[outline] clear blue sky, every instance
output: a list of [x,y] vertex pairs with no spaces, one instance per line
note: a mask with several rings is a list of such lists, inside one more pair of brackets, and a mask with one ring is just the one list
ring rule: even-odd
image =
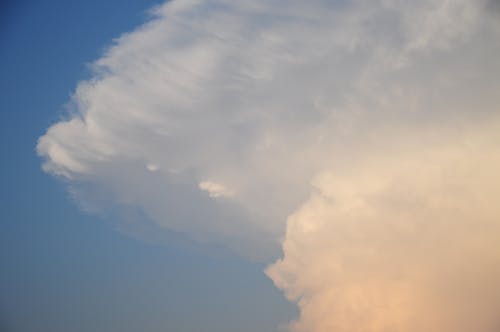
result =
[[228,254],[206,254],[194,245],[160,244],[128,236],[116,229],[117,221],[84,214],[68,196],[64,184],[42,172],[35,148],[37,140],[49,126],[58,120],[65,105],[78,80],[88,76],[86,64],[97,58],[112,39],[140,24],[147,18],[145,10],[158,2],[149,0],[101,0],[79,1],[71,0],[29,1],[4,1],[0,7],[0,142],[1,148],[0,197],[0,330],[8,332],[48,331],[53,332],[84,331],[103,332],[148,331],[260,332],[275,331],[278,324],[286,322],[295,314],[295,310],[262,272],[262,266]]

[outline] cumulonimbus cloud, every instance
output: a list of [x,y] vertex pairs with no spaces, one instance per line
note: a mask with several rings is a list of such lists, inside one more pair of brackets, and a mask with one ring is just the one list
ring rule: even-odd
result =
[[290,300],[297,301],[301,309],[301,318],[292,325],[294,331],[318,332],[327,331],[349,332],[354,331],[433,331],[496,331],[500,326],[499,310],[500,304],[500,247],[498,240],[500,230],[498,198],[500,194],[500,178],[498,171],[500,164],[500,127],[497,122],[494,126],[484,126],[432,146],[405,146],[404,150],[385,154],[379,151],[373,155],[369,153],[350,169],[324,173],[315,178],[312,196],[288,219],[286,239],[283,246],[284,258],[268,268],[267,273],[279,288],[283,289]]
[[500,288],[492,281],[498,275],[500,247],[494,241],[500,226],[497,206],[499,157],[500,25],[493,1],[445,0],[405,1],[396,0],[358,1],[278,1],[174,0],[156,8],[150,22],[119,38],[93,66],[93,78],[80,82],[72,98],[69,116],[50,127],[38,141],[37,152],[44,159],[43,170],[65,179],[84,204],[98,209],[108,202],[138,208],[160,226],[187,234],[195,240],[226,245],[245,255],[269,261],[276,258],[284,235],[283,258],[270,267],[267,273],[301,309],[301,317],[291,327],[298,331],[470,331],[489,332],[495,328]]

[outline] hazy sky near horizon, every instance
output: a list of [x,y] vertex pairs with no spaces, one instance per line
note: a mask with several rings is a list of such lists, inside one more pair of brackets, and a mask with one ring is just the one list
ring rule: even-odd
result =
[[[500,60],[500,5],[494,0],[469,0],[285,1],[177,0],[153,5],[142,22],[120,29],[90,61],[87,75],[73,80],[74,88],[59,119],[49,124],[35,144],[45,172],[59,178],[82,213],[110,221],[115,229],[144,245],[172,249],[173,266],[185,264],[185,253],[192,253],[208,269],[220,260],[224,265],[200,284],[214,291],[210,284],[224,280],[246,280],[223,269],[235,263],[242,274],[264,272],[277,288],[273,290],[260,278],[239,289],[221,286],[228,299],[243,290],[252,294],[264,291],[262,311],[274,319],[250,323],[241,300],[236,300],[242,330],[284,329],[296,332],[416,331],[443,332],[493,332],[499,328],[500,289],[496,281],[500,276],[500,211],[497,201],[500,196]],[[178,310],[177,300],[189,307],[201,296],[195,291],[187,291],[162,308],[167,312]],[[215,295],[210,311],[214,318],[228,306]],[[193,312],[189,330],[198,330],[204,316]],[[279,300],[277,289],[300,310],[292,320],[293,307]],[[189,280],[201,272],[185,270],[178,275]],[[177,320],[169,325],[166,330],[180,330]],[[164,289],[176,289],[176,285],[165,282]]]

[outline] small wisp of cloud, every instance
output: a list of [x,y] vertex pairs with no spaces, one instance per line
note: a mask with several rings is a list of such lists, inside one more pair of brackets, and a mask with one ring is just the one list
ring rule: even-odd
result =
[[234,193],[229,189],[223,185],[222,184],[211,181],[203,181],[199,183],[199,188],[204,191],[207,192],[210,197],[215,198],[228,198],[234,195]]

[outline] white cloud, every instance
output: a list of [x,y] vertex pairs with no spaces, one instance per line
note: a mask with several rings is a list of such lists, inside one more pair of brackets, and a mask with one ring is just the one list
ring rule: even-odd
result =
[[[376,250],[385,229],[390,241],[396,241],[401,232],[387,225],[387,220],[397,220],[397,207],[380,206],[392,200],[416,213],[415,220],[400,224],[426,239],[431,225],[418,222],[427,212],[418,210],[421,205],[430,204],[431,197],[421,196],[427,191],[445,205],[444,192],[455,185],[467,196],[493,181],[496,136],[491,129],[481,131],[480,127],[497,124],[500,101],[500,45],[498,15],[485,1],[448,0],[306,1],[236,1],[217,0],[197,1],[175,0],[157,8],[150,22],[119,38],[94,65],[94,78],[80,82],[72,98],[72,116],[51,126],[39,140],[37,150],[44,160],[44,170],[66,179],[83,206],[100,206],[110,201],[140,209],[155,222],[168,229],[186,233],[195,240],[226,245],[243,254],[269,261],[278,255],[280,242],[287,227],[284,261],[272,269],[273,280],[290,294],[299,293],[320,304],[298,302],[303,310],[298,329],[323,331],[321,320],[308,310],[319,310],[332,319],[338,316],[320,303],[333,303],[329,295],[316,296],[315,291],[338,292],[335,285],[323,285],[337,269],[320,264],[331,257],[342,258],[331,230],[345,219],[344,211],[373,212],[372,217],[359,220],[359,233],[372,235],[366,247],[351,249],[346,242],[347,255],[350,250]],[[339,215],[339,221],[312,217],[296,225],[285,220],[295,210],[290,220],[302,220],[302,215]],[[373,273],[380,283],[393,280],[382,275],[390,256],[375,258],[385,263]],[[464,249],[481,270],[496,269],[496,262],[485,262]],[[315,245],[299,241],[319,232],[323,234],[318,240],[320,258],[315,255]],[[455,168],[447,156],[459,155],[469,169]],[[459,174],[446,185],[437,184],[442,173]],[[434,151],[431,160],[436,169],[427,168],[425,151]],[[449,204],[467,204],[452,191]],[[310,260],[303,271],[286,265]],[[484,148],[484,156],[467,149],[468,144]],[[287,278],[303,278],[306,284],[290,285]],[[483,174],[481,163],[464,161],[476,158],[490,165]],[[369,290],[376,292],[387,289],[376,281]],[[453,213],[441,215],[433,210],[432,218],[454,218]],[[317,193],[311,195],[310,182],[318,178]],[[459,233],[465,228],[466,217],[456,222]],[[416,264],[434,276],[431,266]],[[341,234],[353,236],[347,224]],[[448,256],[442,251],[431,263]],[[414,256],[402,249],[411,264]],[[391,301],[401,294],[396,291],[386,301]],[[462,206],[456,211],[477,211]],[[290,253],[292,245],[302,252]],[[398,201],[395,193],[407,195]],[[370,234],[372,224],[378,233]],[[371,194],[376,203],[365,198]],[[440,230],[437,238],[446,238]]]
[[160,168],[161,167],[155,164],[147,164],[146,167],[150,172],[155,172],[159,170]]
[[225,197],[230,197],[234,195],[234,193],[229,189],[222,184],[210,181],[203,181],[199,183],[199,188],[202,190],[207,192],[209,196],[214,198]]

